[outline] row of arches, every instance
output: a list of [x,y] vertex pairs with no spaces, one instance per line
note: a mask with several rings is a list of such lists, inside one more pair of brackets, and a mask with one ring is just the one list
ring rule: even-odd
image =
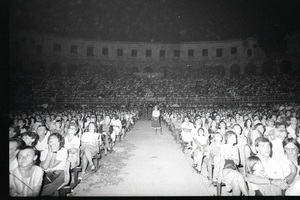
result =
[[[280,73],[288,73],[292,71],[292,62],[284,60],[279,63],[279,65],[274,62],[270,61],[263,63],[261,67],[261,73],[266,74],[271,74],[275,72],[274,66],[278,65]],[[142,69],[135,66],[129,68],[123,67],[111,67],[117,69],[115,70],[131,72],[129,73],[142,72],[148,73],[157,72],[164,73],[166,76],[170,72],[176,70],[176,67],[162,66],[157,69],[153,69],[150,65]],[[67,65],[65,69],[63,69],[61,64],[57,63],[52,63],[50,66],[48,71],[50,75],[60,75],[64,72],[68,75],[72,75],[78,70],[80,66],[73,64]],[[29,73],[34,75],[37,74],[43,74],[47,72],[45,63],[41,61],[36,61],[27,66],[25,70]],[[257,74],[258,67],[253,63],[247,63],[244,68],[244,74]],[[230,65],[229,71],[230,75],[237,75],[241,74],[242,69],[240,65],[236,64]],[[207,67],[217,71],[224,76],[226,71],[225,67],[222,65],[213,66]],[[193,69],[197,69],[197,67],[189,65],[186,69],[193,71]],[[21,62],[16,62],[15,65],[21,65]]]

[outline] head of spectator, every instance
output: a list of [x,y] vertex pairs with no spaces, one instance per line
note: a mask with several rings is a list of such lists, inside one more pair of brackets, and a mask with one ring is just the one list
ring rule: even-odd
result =
[[42,137],[46,135],[48,131],[48,129],[45,124],[41,123],[36,129],[36,133],[37,133],[39,137]]
[[189,123],[190,122],[190,118],[187,116],[185,116],[184,119],[183,123],[184,122],[185,123]]
[[227,129],[227,125],[225,121],[223,120],[222,120],[219,122],[218,129],[222,130],[226,130]]
[[36,161],[37,157],[36,152],[34,148],[34,147],[26,145],[26,146],[21,147],[19,151],[17,156],[19,167],[23,168],[25,167],[29,167],[34,165]]
[[250,146],[254,145],[255,140],[258,138],[263,136],[262,133],[257,130],[253,130],[249,132],[247,139],[247,144]]
[[61,134],[57,133],[52,133],[48,138],[48,143],[51,149],[48,150],[51,150],[53,153],[53,151],[57,151],[61,149],[63,146],[64,148],[64,138]]
[[16,137],[18,136],[17,133],[16,129],[12,126],[9,126],[9,138]]
[[263,167],[264,168],[259,157],[255,156],[251,156],[247,158],[246,163],[246,172],[250,174],[252,174],[256,171],[263,171]]
[[9,141],[9,170],[11,170],[17,167],[18,166],[17,159],[17,155],[18,153],[20,148],[27,145],[25,143],[21,138],[10,138]]
[[249,117],[248,120],[247,118],[244,124],[244,127],[248,129],[251,128],[252,128],[252,121]]
[[272,118],[268,120],[267,121],[266,123],[267,127],[274,128],[275,128],[275,122]]
[[300,145],[296,139],[292,138],[285,138],[283,141],[283,147],[286,155],[288,159],[292,161],[296,166],[300,165],[298,164],[298,160]]
[[258,154],[256,155],[261,156],[265,158],[270,157],[271,151],[271,146],[272,146],[270,141],[268,141],[270,140],[264,137],[258,137],[255,141],[255,146],[258,153]]
[[221,143],[223,140],[223,135],[219,132],[215,132],[217,133],[213,134],[213,141],[216,143]]
[[253,129],[255,129],[262,133],[263,135],[265,131],[265,127],[262,123],[258,123],[254,125]]
[[95,123],[97,119],[95,114],[92,114],[90,120],[90,121]]
[[41,121],[37,121],[33,124],[32,128],[32,132],[37,132],[37,127],[38,127],[44,123]]
[[28,132],[30,131],[23,133],[22,135],[22,139],[26,144],[26,145],[30,146],[35,147],[37,143],[39,138],[38,134],[34,132]]
[[87,127],[86,130],[88,132],[92,132],[92,133],[96,132],[97,133],[98,132],[96,124],[94,122],[90,122]]
[[280,130],[278,129],[285,130],[286,128],[286,124],[282,122],[278,122],[275,127],[277,128],[275,129],[277,129]]
[[237,136],[235,132],[230,130],[226,131],[224,136],[225,142],[225,144],[233,145],[237,143]]
[[196,116],[195,121],[194,123],[196,127],[202,127],[202,121],[200,116],[198,116],[200,115]]
[[291,126],[295,126],[296,128],[298,121],[296,117],[291,117],[290,120],[290,124]]
[[288,134],[286,130],[279,129],[275,129],[275,138],[278,138],[282,141],[286,138]]
[[18,121],[18,125],[21,130],[25,125],[26,127],[26,123],[25,119],[19,119]]
[[232,128],[233,130],[237,135],[237,136],[241,135],[243,130],[241,126],[238,124],[234,124]]
[[78,126],[75,122],[71,122],[69,125],[67,132],[68,135],[69,133],[69,135],[71,134],[74,135],[72,134],[77,135],[79,131],[77,130],[79,130]]

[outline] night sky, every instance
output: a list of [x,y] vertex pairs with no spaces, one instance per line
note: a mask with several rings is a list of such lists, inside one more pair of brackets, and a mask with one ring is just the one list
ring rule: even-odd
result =
[[299,31],[300,27],[300,0],[10,0],[9,11],[9,24],[11,32],[22,30],[33,30],[42,34],[55,34],[61,36],[70,36],[88,38],[94,38],[102,40],[119,41],[151,42],[174,43],[195,41],[214,40],[233,39],[250,37],[254,37],[258,38],[263,48],[268,52],[285,51],[285,46],[284,35]]

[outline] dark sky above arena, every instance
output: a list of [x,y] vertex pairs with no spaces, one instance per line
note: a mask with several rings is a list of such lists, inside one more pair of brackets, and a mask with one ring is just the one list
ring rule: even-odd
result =
[[273,50],[284,49],[284,35],[299,31],[300,25],[300,0],[10,0],[9,9],[10,31],[29,30],[33,30],[45,34],[55,34],[63,36],[69,36],[89,38],[94,38],[102,40],[122,41],[175,43],[195,41],[214,40],[233,39],[251,37],[257,37],[265,48]]

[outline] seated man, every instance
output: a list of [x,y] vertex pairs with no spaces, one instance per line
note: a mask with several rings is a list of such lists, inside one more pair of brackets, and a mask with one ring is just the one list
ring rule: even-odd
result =
[[262,195],[267,196],[279,196],[283,194],[283,190],[287,189],[288,188],[288,184],[285,180],[285,179],[282,167],[278,162],[276,159],[270,157],[271,151],[271,143],[268,139],[263,137],[260,137],[255,140],[255,144],[257,151],[257,156],[260,160],[262,165],[266,172],[268,177],[261,177],[253,174],[247,173],[247,177],[249,182],[257,185],[258,189]]

